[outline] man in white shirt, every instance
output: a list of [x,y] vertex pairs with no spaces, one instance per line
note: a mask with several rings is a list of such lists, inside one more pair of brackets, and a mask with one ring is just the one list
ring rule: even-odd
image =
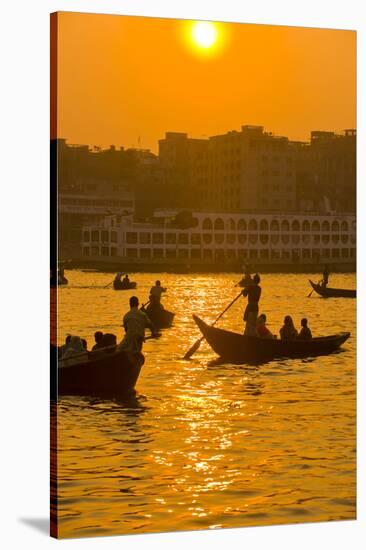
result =
[[148,316],[144,312],[139,309],[139,299],[135,296],[130,297],[130,311],[125,314],[123,318],[123,325],[125,329],[125,335],[119,346],[120,349],[132,352],[132,353],[141,352],[143,343],[145,339],[145,329],[149,328],[153,336],[155,335],[155,330]]

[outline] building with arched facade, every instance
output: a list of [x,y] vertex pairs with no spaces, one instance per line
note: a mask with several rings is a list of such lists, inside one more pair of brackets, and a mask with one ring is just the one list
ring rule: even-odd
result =
[[315,213],[287,214],[277,214],[271,213],[255,214],[248,212],[239,214],[216,212],[218,213],[193,212],[191,228],[181,228],[174,223],[174,212],[157,212],[153,222],[145,223],[135,223],[131,217],[108,216],[98,225],[85,225],[83,229],[82,246],[84,259],[98,258],[107,261],[119,259],[135,263],[157,262],[162,264],[188,262],[193,265],[206,264],[241,265],[248,261],[257,265],[266,264],[341,264],[354,265],[356,256],[356,224],[354,215],[346,213],[335,216]]

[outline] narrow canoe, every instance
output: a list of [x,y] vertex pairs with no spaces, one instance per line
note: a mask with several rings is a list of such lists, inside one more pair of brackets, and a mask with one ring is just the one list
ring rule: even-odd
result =
[[113,281],[113,286],[115,290],[124,290],[135,289],[137,285],[137,283],[135,282],[123,283],[123,281]]
[[323,355],[328,354],[336,350],[349,338],[350,332],[345,332],[330,336],[324,337],[318,337],[307,341],[303,340],[291,340],[269,339],[247,336],[214,327],[208,325],[194,314],[193,317],[201,332],[213,350],[224,360],[232,363],[241,364],[247,362],[257,362],[266,361],[278,358],[290,358]]
[[141,309],[146,313],[154,326],[157,330],[165,328],[169,328],[172,325],[175,314],[167,310],[158,308],[153,306],[147,306],[146,308],[142,307]]
[[134,355],[121,351],[117,351],[104,352],[100,350],[97,352],[90,352],[87,360],[81,363],[68,365],[72,360],[64,360],[60,359],[57,371],[57,389],[58,395],[72,395],[95,396],[104,397],[108,396],[115,397],[123,397],[129,395],[134,389],[144,362],[144,357],[142,353]]
[[309,280],[311,287],[312,285],[313,290],[323,297],[339,297],[356,298],[356,290],[348,289],[340,289],[325,287],[321,285],[317,284],[310,280]]

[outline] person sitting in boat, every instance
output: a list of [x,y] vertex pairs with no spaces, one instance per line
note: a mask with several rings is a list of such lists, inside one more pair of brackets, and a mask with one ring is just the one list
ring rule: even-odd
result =
[[68,334],[65,339],[65,344],[60,347],[60,356],[61,358],[64,354],[70,342],[71,336],[72,335]]
[[123,324],[125,331],[125,336],[119,345],[119,349],[135,353],[141,352],[145,336],[145,328],[150,328],[152,335],[155,335],[155,330],[148,316],[144,312],[139,309],[139,301],[136,296],[132,296],[129,301],[130,305],[130,311],[125,314],[123,318]]
[[256,328],[257,323],[257,319],[259,308],[258,306],[261,294],[261,288],[259,285],[260,281],[260,277],[258,273],[256,273],[253,278],[252,282],[249,286],[245,287],[242,293],[244,297],[248,297],[248,303],[245,310],[244,315],[244,320],[246,323],[244,335],[251,336],[258,336]]
[[301,321],[301,327],[302,327],[298,336],[298,339],[305,340],[311,340],[312,338],[312,334],[310,329],[308,326],[308,320],[305,318],[304,317]]
[[128,274],[126,274],[122,280],[122,283],[127,286],[130,284],[130,280]]
[[101,344],[103,336],[103,332],[99,331],[96,331],[94,334],[95,344],[92,348],[92,351],[94,351],[101,348],[102,347]]
[[157,280],[154,287],[153,285],[152,289],[151,287],[149,299],[151,303],[151,305],[156,307],[162,309],[161,301],[161,297],[162,293],[166,292],[166,288],[162,287],[161,284],[160,280]]
[[284,319],[284,323],[281,329],[280,330],[280,336],[282,340],[293,340],[297,338],[298,338],[298,332],[295,327],[293,321],[292,317],[288,315],[286,315]]
[[266,321],[267,321],[266,315],[264,313],[260,315],[259,316],[257,320],[257,324],[256,328],[258,336],[262,338],[274,338],[274,336],[271,332],[266,325]]
[[327,286],[329,279],[329,272],[328,265],[326,265],[323,272],[323,278],[321,282],[321,286],[325,288]]
[[114,281],[119,282],[121,282],[121,278],[123,274],[123,272],[118,272],[115,277]]
[[100,349],[105,348],[110,348],[110,349],[105,351],[111,352],[114,352],[113,346],[114,348],[117,344],[117,338],[115,334],[109,333],[104,333],[102,337],[99,350]]
[[72,364],[81,363],[86,361],[88,357],[88,353],[83,345],[82,340],[79,336],[71,336],[69,341],[62,356],[62,360],[71,360],[65,364]]
[[87,348],[87,340],[82,338],[81,340],[84,350],[88,351]]

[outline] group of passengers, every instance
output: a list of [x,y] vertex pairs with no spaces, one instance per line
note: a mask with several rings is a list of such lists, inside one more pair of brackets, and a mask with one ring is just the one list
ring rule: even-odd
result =
[[[69,359],[73,359],[72,363],[81,363],[88,359],[88,348],[86,339],[76,335],[70,335],[66,335],[65,344],[59,348],[59,358],[63,360]],[[102,334],[101,330],[94,333],[95,344],[93,346],[91,351],[103,350],[103,352],[107,351],[107,348],[113,349],[117,343],[116,335],[109,333]]]
[[[132,296],[129,301],[130,307],[129,311],[123,316],[123,325],[125,332],[123,339],[119,344],[118,348],[127,352],[136,353],[141,352],[145,336],[145,329],[149,328],[153,336],[158,335],[151,321],[146,313],[139,308],[139,300],[136,296]],[[79,336],[68,335],[63,346],[60,347],[59,356],[62,360],[67,359],[73,359],[72,364],[85,362],[88,357],[87,341]],[[110,350],[115,350],[117,345],[117,338],[114,334],[97,331],[94,335],[95,343],[91,351],[96,352],[101,349],[104,353]],[[149,299],[153,307],[161,308],[161,297],[162,293],[166,292],[166,288],[162,287],[160,281],[156,281],[155,286],[151,287]]]
[[[244,314],[245,328],[244,335],[265,338],[277,338],[277,336],[273,335],[266,325],[267,318],[264,312],[259,316],[259,301],[261,296],[260,277],[257,272],[252,278],[247,266],[245,272],[245,276],[242,282],[244,289],[241,294],[249,299]],[[299,333],[295,327],[291,316],[286,314],[283,325],[280,330],[280,338],[283,340],[292,340],[296,339],[305,340],[309,340],[313,337],[306,318],[301,319],[301,328]]]
[[[310,329],[308,326],[308,321],[305,317],[301,321],[301,328],[299,332],[295,327],[293,321],[292,316],[286,315],[284,319],[283,325],[280,330],[280,338],[283,340],[308,340],[312,339],[312,334]],[[272,334],[272,333],[268,328],[266,324],[267,319],[264,313],[258,316],[256,326],[256,335],[262,338],[277,338],[277,336]]]

